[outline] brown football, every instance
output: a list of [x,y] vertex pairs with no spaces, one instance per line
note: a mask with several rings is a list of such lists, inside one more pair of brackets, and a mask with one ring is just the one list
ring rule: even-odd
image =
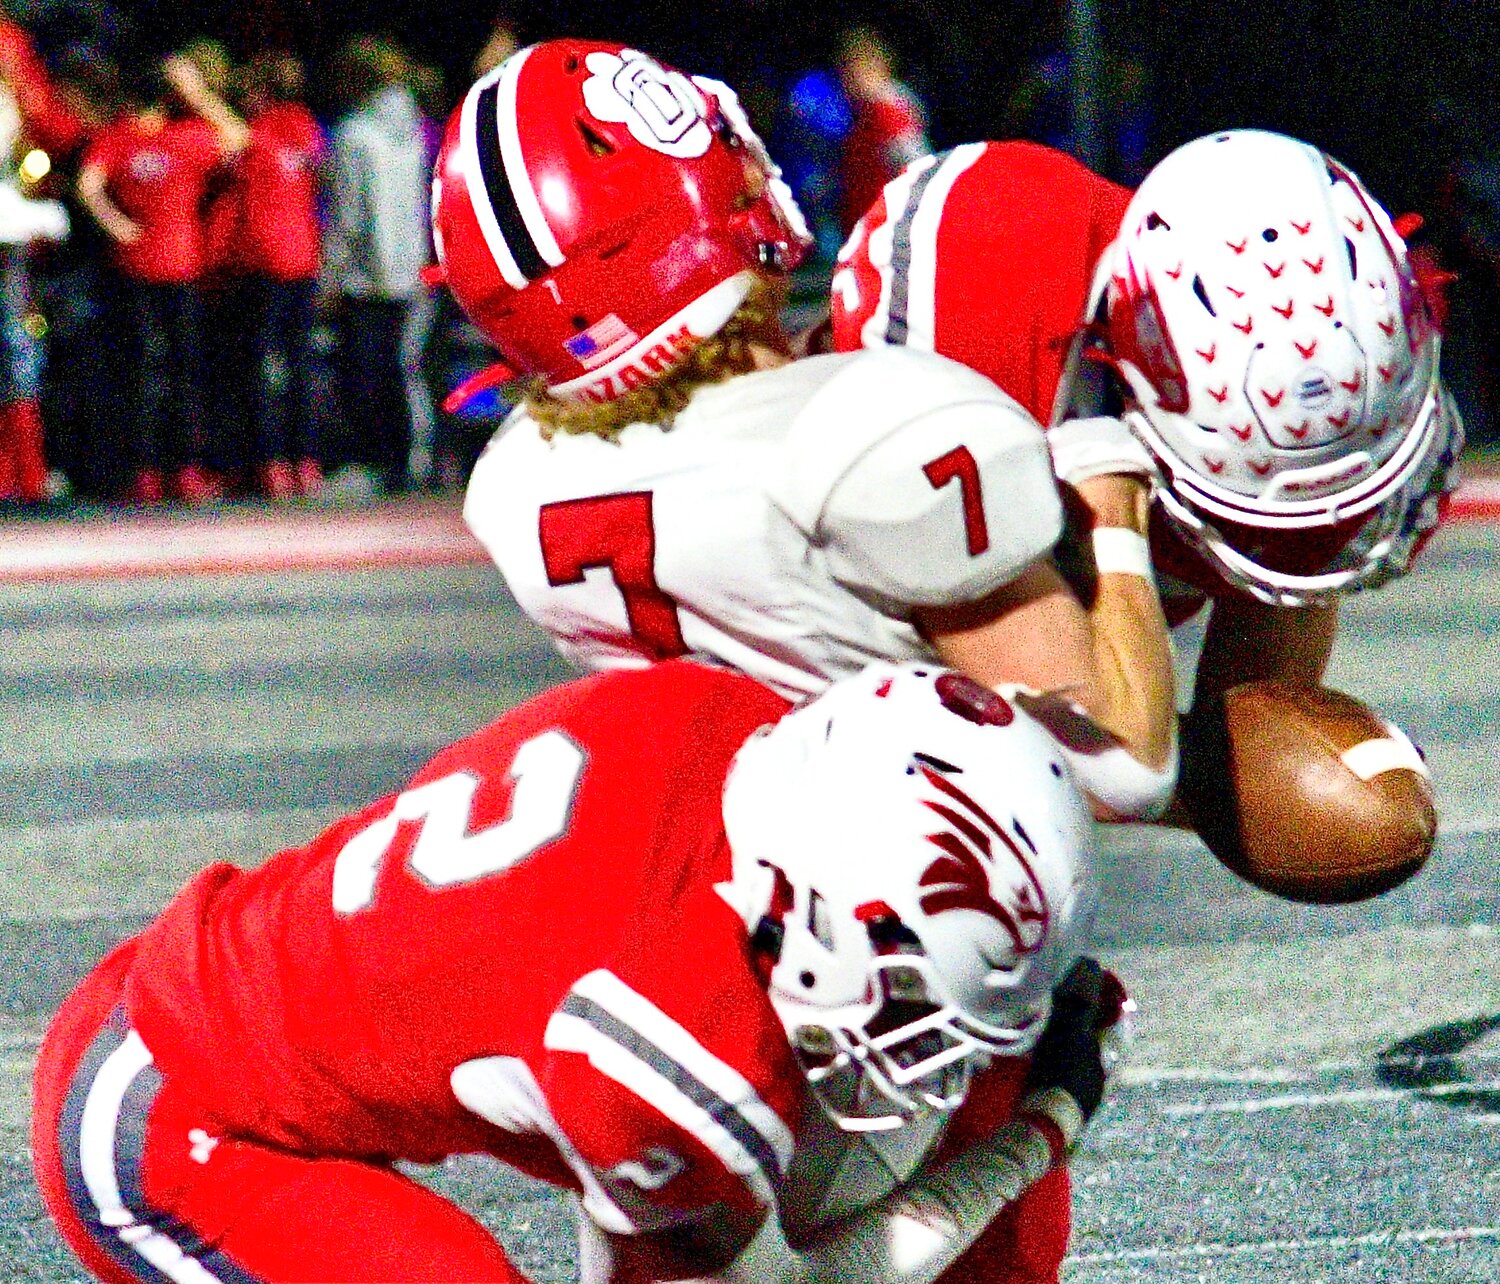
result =
[[1319,904],[1347,903],[1375,896],[1394,888],[1420,870],[1433,848],[1438,823],[1426,768],[1408,739],[1357,698],[1323,687],[1261,680],[1240,685],[1184,721],[1181,797],[1202,839],[1225,866],[1255,886],[1288,899]]

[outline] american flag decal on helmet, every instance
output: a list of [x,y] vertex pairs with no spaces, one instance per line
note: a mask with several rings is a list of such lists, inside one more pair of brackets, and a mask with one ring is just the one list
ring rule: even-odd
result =
[[[1050,928],[1050,913],[1045,894],[1029,858],[1015,838],[965,791],[926,765],[921,770],[926,780],[950,801],[924,800],[924,805],[947,823],[948,828],[926,836],[943,854],[928,867],[918,882],[927,890],[920,894],[919,905],[930,916],[961,908],[983,914],[1000,924],[1009,935],[1018,960],[1041,950]],[[993,893],[990,871],[995,867],[995,839],[1011,853],[1021,876],[1011,882],[1009,903],[1002,903]]]
[[526,169],[517,123],[517,83],[531,50],[527,47],[511,57],[471,87],[463,105],[460,127],[462,168],[468,193],[485,241],[506,283],[519,290],[564,260]]
[[587,370],[591,370],[621,355],[638,342],[638,336],[613,312],[564,342],[563,347]]

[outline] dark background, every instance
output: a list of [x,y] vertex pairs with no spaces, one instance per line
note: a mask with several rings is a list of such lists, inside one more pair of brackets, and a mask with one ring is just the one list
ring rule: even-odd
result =
[[[1175,3],[1170,0],[1099,0],[1105,46],[1116,59],[1134,62],[1143,73],[1152,110],[1154,153],[1216,128],[1251,124],[1283,130],[1323,146],[1354,167],[1389,205],[1434,191],[1446,157],[1462,144],[1454,135],[1497,137],[1494,80],[1500,44],[1500,6],[1481,0],[1339,0],[1278,0],[1275,4]],[[802,71],[828,62],[834,41],[846,25],[863,19],[878,27],[901,55],[903,75],[930,104],[935,141],[944,144],[1005,132],[1008,104],[1034,58],[1064,43],[1064,5],[1054,0],[1020,0],[990,5],[924,0],[660,0],[641,5],[518,0],[503,7],[526,40],[566,34],[625,39],[675,62],[743,82],[757,77],[788,82]],[[293,47],[319,63],[350,33],[371,30],[397,34],[421,59],[442,65],[456,93],[500,8],[483,0],[344,0],[335,4],[309,0],[10,0],[9,7],[47,36],[66,27],[110,23],[144,51],[161,51],[201,33],[222,37],[240,54],[271,44]]]
[[[1454,152],[1499,140],[1494,80],[1500,44],[1500,6],[1480,0],[1339,0],[1277,0],[1277,4],[1184,4],[1161,0],[1103,0],[1099,4],[1105,46],[1114,59],[1136,65],[1151,108],[1152,160],[1185,139],[1222,127],[1254,125],[1282,130],[1321,145],[1357,170],[1389,205],[1416,205],[1432,193]],[[1065,6],[1054,0],[1020,0],[990,5],[922,0],[657,0],[647,5],[518,1],[504,7],[525,40],[566,34],[625,39],[671,60],[736,81],[790,82],[799,72],[827,63],[839,32],[855,20],[877,25],[902,58],[902,73],[928,102],[938,144],[1006,133],[1008,105],[1034,59],[1065,43]],[[342,0],[180,0],[106,4],[104,0],[11,0],[10,8],[43,30],[84,23],[111,9],[138,47],[160,51],[200,33],[220,36],[239,54],[270,44],[294,47],[318,63],[352,32],[374,30],[397,34],[421,59],[442,65],[456,94],[499,9],[485,0]]]
[[45,49],[88,37],[129,56],[153,57],[201,33],[220,37],[237,56],[268,46],[292,47],[310,61],[312,104],[330,116],[340,101],[326,65],[341,41],[359,31],[395,35],[416,57],[445,71],[449,106],[468,84],[470,63],[502,11],[524,43],[563,34],[625,40],[690,70],[720,76],[738,88],[776,153],[795,167],[785,128],[787,93],[806,72],[830,66],[838,38],[854,21],[874,24],[895,50],[900,75],[928,105],[932,141],[940,147],[978,138],[1028,136],[1069,148],[1069,14],[1094,9],[1100,30],[1099,101],[1105,142],[1095,166],[1118,180],[1135,184],[1155,161],[1181,142],[1219,128],[1253,126],[1280,130],[1319,145],[1357,172],[1392,212],[1418,211],[1428,220],[1424,235],[1445,264],[1459,272],[1445,365],[1476,437],[1500,436],[1500,154],[1500,2],[1491,0],[1284,0],[1263,4],[1161,0],[1022,0],[986,5],[950,0],[658,0],[642,5],[482,0],[151,0],[0,0],[33,28]]

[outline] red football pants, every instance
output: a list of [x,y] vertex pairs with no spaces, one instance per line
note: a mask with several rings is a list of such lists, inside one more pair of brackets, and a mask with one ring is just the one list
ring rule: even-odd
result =
[[462,1210],[387,1166],[336,1159],[308,1159],[246,1142],[214,1138],[212,1122],[155,1070],[146,1047],[129,1027],[120,1000],[134,946],[129,942],[110,955],[66,1001],[44,1039],[35,1074],[32,1138],[35,1172],[44,1202],[70,1248],[93,1274],[108,1284],[139,1284],[164,1278],[256,1284],[494,1281],[498,1284],[525,1284],[490,1233]]
[[[1069,1242],[1071,1226],[1071,1191],[1068,1170],[1057,1167],[1002,1212],[959,1260],[941,1278],[940,1284],[1056,1284]],[[936,1158],[940,1160],[990,1134],[1013,1118],[1029,1064],[1028,1060],[1000,1058],[974,1080],[968,1098],[953,1117]]]

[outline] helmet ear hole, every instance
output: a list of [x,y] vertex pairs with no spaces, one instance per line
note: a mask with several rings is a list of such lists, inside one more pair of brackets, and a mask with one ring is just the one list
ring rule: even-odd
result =
[[616,149],[610,142],[589,126],[587,122],[580,118],[575,118],[575,123],[591,155],[600,158],[614,154]]

